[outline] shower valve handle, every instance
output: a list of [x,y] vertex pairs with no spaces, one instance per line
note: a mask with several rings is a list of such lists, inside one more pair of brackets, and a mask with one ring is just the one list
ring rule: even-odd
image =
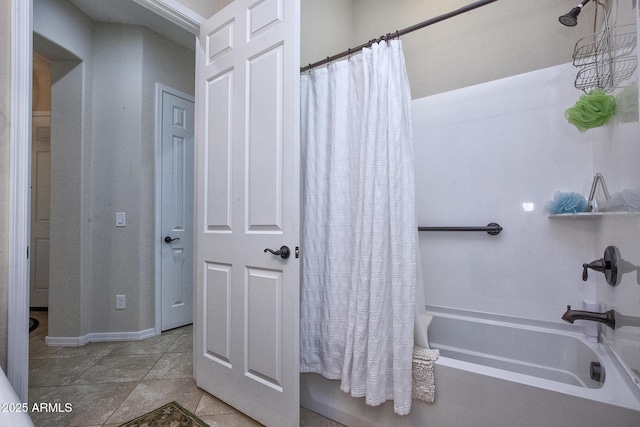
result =
[[600,259],[592,262],[588,264],[586,263],[583,264],[583,268],[582,279],[583,281],[587,281],[588,277],[588,269],[590,268],[596,271],[603,272],[604,272],[607,267],[605,262],[604,259]]
[[583,266],[582,280],[587,282],[588,276],[588,269],[590,269],[604,273],[606,282],[612,286],[616,286],[619,282],[620,276],[618,273],[618,265],[621,261],[619,250],[614,246],[609,246],[605,249],[603,258],[593,261],[590,263],[584,263]]

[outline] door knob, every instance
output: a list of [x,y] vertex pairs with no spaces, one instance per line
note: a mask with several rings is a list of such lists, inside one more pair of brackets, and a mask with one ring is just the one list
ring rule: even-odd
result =
[[286,246],[281,246],[280,250],[274,251],[273,250],[268,248],[264,249],[264,252],[269,252],[275,255],[279,255],[281,258],[286,259],[290,256],[290,249]]
[[166,236],[164,239],[165,243],[170,243],[175,240],[181,240],[178,238],[171,238],[170,236]]

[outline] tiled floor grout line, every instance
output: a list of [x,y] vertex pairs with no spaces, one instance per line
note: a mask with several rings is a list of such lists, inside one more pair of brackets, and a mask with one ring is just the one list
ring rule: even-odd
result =
[[[111,411],[105,415],[104,422],[108,421],[134,393],[139,385],[144,382],[154,381],[154,378],[147,379],[151,372],[161,367],[161,360],[168,354],[180,353],[189,355],[190,351],[182,351],[174,346],[181,336],[188,332],[181,331],[175,333],[174,337],[165,340],[164,347],[156,353],[150,353],[157,358],[154,362],[143,369],[134,380],[122,382],[99,382],[100,386],[118,385],[130,383],[131,387],[128,393],[122,394]],[[119,355],[118,350],[128,343],[113,343],[117,344],[107,352],[99,355],[93,361],[60,384],[53,383],[33,386],[40,388],[51,388],[52,393],[44,399],[48,402],[54,401],[58,397],[63,396],[66,391],[85,384],[78,384],[77,381],[85,375],[111,359],[125,358],[133,356],[146,356],[145,352],[139,355],[136,351],[130,352],[124,351]],[[92,353],[86,353],[81,356],[64,357],[59,353],[64,351],[64,346],[30,359],[31,366],[46,363],[45,360],[57,359],[57,360],[92,357]],[[46,331],[37,332],[30,339],[45,339],[40,335],[46,335]],[[203,399],[203,394],[201,391],[195,404],[197,409]]]
[[[135,391],[135,386],[121,401],[116,408],[106,419],[107,422],[118,410],[122,405],[131,395]],[[144,380],[144,379],[159,363],[163,355],[167,353],[165,350],[152,367],[150,367],[138,382],[139,383]],[[115,350],[111,350],[108,354],[104,356],[104,358],[108,357]],[[201,396],[197,403],[199,404],[202,398]],[[174,344],[178,337],[171,343]],[[183,333],[179,333],[178,336]]]
[[[43,343],[48,331],[48,318],[40,312],[34,312],[32,316],[41,319],[41,325],[30,336],[30,381],[39,377],[39,383],[30,384],[29,395],[29,405],[33,404],[32,400],[50,403],[73,401],[74,411],[66,414],[31,414],[35,427],[115,427],[138,416],[153,410],[165,403],[175,400],[211,426],[260,427],[258,423],[197,387],[193,378],[192,366],[192,327],[187,327],[175,332],[168,331],[146,340],[118,342],[90,343],[82,347],[48,347]],[[340,425],[309,411],[301,411],[301,427],[332,427]],[[120,381],[123,377],[108,378],[109,369],[122,369],[122,375],[132,375],[133,379]],[[65,376],[64,368],[92,361],[71,376]],[[152,363],[144,365],[145,357],[156,355],[157,359]],[[119,359],[130,364],[112,364]],[[172,338],[162,338],[163,334],[174,334]],[[35,378],[31,374],[34,369],[39,371]],[[190,334],[191,338],[181,338]],[[99,346],[111,346],[103,349]],[[142,363],[144,369],[138,369]]]

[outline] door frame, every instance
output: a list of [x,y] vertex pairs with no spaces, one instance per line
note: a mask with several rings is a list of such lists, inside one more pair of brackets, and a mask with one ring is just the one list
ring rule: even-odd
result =
[[[10,193],[9,210],[9,241],[8,290],[7,377],[21,402],[27,402],[28,390],[29,339],[28,334],[29,302],[29,277],[30,261],[28,256],[30,233],[30,200],[32,87],[31,82],[32,72],[33,0],[10,0],[11,26],[11,51],[10,55],[11,75],[9,158],[10,163],[9,182]],[[194,45],[204,18],[190,9],[174,0],[131,0],[194,34]]]
[[30,234],[30,194],[31,155],[30,151],[31,139],[32,90],[31,86],[32,66],[32,0],[11,0],[11,60],[10,143],[10,166],[9,179],[10,183],[9,220],[8,310],[7,341],[7,376],[21,402],[26,402],[28,395],[28,361],[29,357],[28,338],[28,331],[30,276],[30,263],[28,253]]
[[[162,240],[162,207],[161,203],[162,179],[162,123],[163,93],[167,93],[171,95],[191,101],[195,104],[195,97],[162,84],[156,83],[155,130],[155,234],[156,238],[155,245],[155,329],[156,336],[161,333],[162,319]],[[195,270],[194,276],[193,290],[195,296]],[[193,146],[192,156],[195,152],[195,143]],[[195,216],[195,204],[194,202],[193,211]],[[191,221],[196,221],[194,216]]]

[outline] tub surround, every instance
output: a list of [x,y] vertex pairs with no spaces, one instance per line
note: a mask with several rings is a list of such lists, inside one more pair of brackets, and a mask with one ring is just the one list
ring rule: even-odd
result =
[[548,321],[563,322],[560,318],[567,304],[575,306],[584,299],[596,300],[594,280],[580,281],[583,262],[602,257],[603,245],[595,252],[594,221],[549,219],[543,208],[558,189],[588,194],[593,176],[592,144],[596,144],[595,133],[580,133],[565,120],[564,111],[580,95],[573,86],[575,68],[570,63],[419,99],[412,101],[416,168],[416,206],[418,223],[434,225],[472,224],[495,221],[505,229],[496,237],[481,233],[419,233],[425,281],[425,299],[428,304]]
[[[640,318],[637,266],[640,262],[640,244],[634,232],[640,224],[640,214],[624,212],[596,212],[576,215],[548,216],[543,209],[556,191],[573,191],[588,195],[596,173],[606,176],[608,190],[612,193],[636,187],[640,181],[640,135],[638,122],[613,122],[608,126],[581,133],[565,120],[564,112],[582,94],[572,86],[577,72],[572,63],[560,65],[414,100],[412,104],[416,166],[416,205],[418,222],[422,224],[464,224],[492,220],[501,224],[505,231],[491,238],[471,233],[421,233],[419,237],[425,279],[425,300],[427,304],[563,324],[562,316],[568,304],[580,310],[584,301],[589,301],[600,308],[586,311],[603,312],[615,310],[617,319]],[[635,327],[615,328],[599,327],[599,334],[633,372],[640,372],[640,358],[635,355],[640,344],[640,329]],[[583,278],[585,262],[602,259],[622,256],[617,271],[604,268],[602,274],[592,270]],[[598,187],[594,198],[603,198],[603,191]],[[610,255],[603,255],[603,250],[609,247]]]

